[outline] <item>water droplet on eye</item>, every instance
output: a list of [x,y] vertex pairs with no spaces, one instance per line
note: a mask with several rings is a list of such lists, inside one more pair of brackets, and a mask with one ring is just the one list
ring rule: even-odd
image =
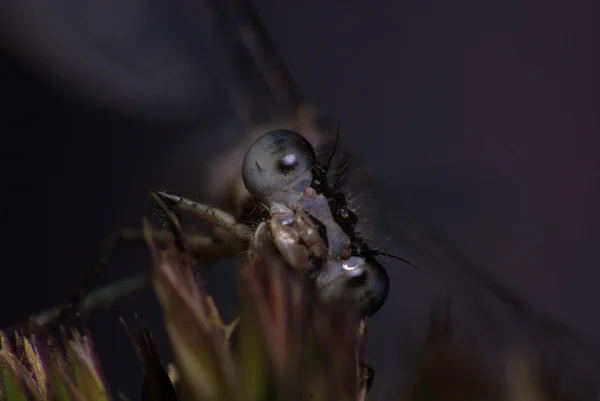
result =
[[340,210],[340,214],[342,218],[347,219],[349,217],[349,213],[347,209],[345,208],[341,208]]
[[346,270],[352,270],[359,266],[363,264],[363,260],[361,258],[355,257],[351,257],[342,263],[342,267]]

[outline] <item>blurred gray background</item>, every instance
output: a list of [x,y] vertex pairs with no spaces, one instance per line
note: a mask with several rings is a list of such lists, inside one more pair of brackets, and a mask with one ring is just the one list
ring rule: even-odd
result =
[[[417,343],[432,300],[444,292],[449,281],[473,295],[466,304],[478,304],[478,286],[456,270],[446,270],[400,240],[393,228],[403,224],[400,196],[481,268],[508,285],[542,313],[558,318],[595,347],[600,347],[599,284],[600,163],[599,6],[594,0],[505,2],[454,1],[296,2],[259,0],[252,3],[303,93],[328,117],[341,124],[343,146],[360,161],[362,173],[375,178],[377,189],[362,189],[377,199],[367,207],[386,218],[385,224],[375,223],[374,241],[384,250],[414,257],[423,270],[419,272],[387,260],[393,287],[387,306],[372,320],[370,358],[382,382],[399,376],[405,351]],[[239,142],[243,133],[216,122],[234,67],[226,68],[223,47],[202,2],[130,1],[62,1],[49,4],[39,1],[2,3],[0,15],[3,30],[2,75],[4,127],[4,207],[2,301],[1,324],[5,327],[36,310],[65,300],[77,285],[83,270],[99,258],[104,237],[117,227],[137,225],[147,211],[147,190],[157,187],[194,188],[211,158]],[[137,361],[116,318],[137,312],[155,328],[161,323],[152,294],[146,294],[95,315],[89,322],[113,386],[133,395],[138,389],[131,372]],[[123,249],[99,285],[144,268],[148,263],[142,246],[137,251]],[[219,298],[228,301],[230,268],[205,276]],[[494,307],[502,315],[502,301]]]

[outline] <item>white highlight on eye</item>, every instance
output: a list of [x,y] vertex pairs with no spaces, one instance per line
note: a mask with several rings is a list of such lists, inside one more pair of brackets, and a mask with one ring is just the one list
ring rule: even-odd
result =
[[297,164],[297,157],[295,154],[291,154],[291,153],[282,157],[282,162],[287,165],[293,165]]
[[350,271],[355,269],[360,266],[364,263],[364,260],[359,257],[353,256],[348,259],[342,263],[342,267],[346,270]]

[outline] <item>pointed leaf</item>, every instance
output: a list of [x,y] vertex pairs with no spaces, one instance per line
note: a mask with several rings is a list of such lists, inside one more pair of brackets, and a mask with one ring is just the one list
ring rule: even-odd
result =
[[264,399],[268,388],[268,376],[271,370],[268,358],[266,327],[261,324],[260,313],[255,306],[256,300],[251,292],[246,286],[242,285],[239,288],[240,292],[239,296],[240,322],[233,346],[239,356],[240,370],[243,379],[245,399],[249,401]]
[[74,380],[70,375],[72,370],[70,370],[64,358],[60,355],[60,351],[56,350],[52,353],[51,361],[52,360],[51,364],[52,368],[50,376],[52,383],[56,385],[53,390],[53,395],[57,400],[72,401],[88,401],[87,397],[80,390]]
[[41,354],[39,351],[38,345],[36,337],[32,335],[30,340],[24,337],[21,338],[25,359],[28,363],[28,370],[30,371],[32,378],[37,384],[42,396],[42,400],[46,400],[48,397],[48,381],[45,364]]
[[68,365],[58,345],[52,337],[46,339],[45,344],[39,348],[41,354],[42,354],[46,364],[46,372],[48,383],[48,387],[51,399],[58,401],[71,401],[72,398],[68,391],[64,382],[63,375],[59,373],[60,369],[68,369]]
[[0,370],[1,374],[0,381],[0,400],[5,401],[28,401],[28,398],[22,384],[22,378],[19,378],[13,366],[10,365],[15,362],[9,360],[13,358],[4,350],[0,350]]
[[147,241],[152,252],[154,264],[154,287],[163,311],[166,328],[170,339],[175,361],[179,372],[184,393],[193,400],[210,399],[234,399],[238,396],[235,367],[228,348],[225,326],[220,321],[216,322],[210,308],[210,302],[194,275],[191,261],[185,256],[180,254],[172,242],[168,243],[169,247],[167,251],[161,251],[156,247],[146,225]]
[[0,350],[0,367],[2,370],[3,389],[6,393],[6,400],[12,401],[13,397],[20,400],[23,397],[28,400],[30,399],[44,401],[43,394],[37,384],[32,378],[26,368],[16,356],[6,350]]
[[141,320],[136,315],[136,320],[139,332],[137,338],[133,338],[126,324],[123,322],[128,333],[135,346],[140,361],[142,365],[143,373],[141,393],[140,401],[177,401],[177,396],[170,378],[161,361],[155,341],[151,333]]
[[74,384],[81,394],[89,401],[110,401],[111,397],[103,376],[99,360],[94,350],[92,342],[88,335],[83,336],[73,329],[72,334],[72,339],[68,340],[65,345],[68,359],[70,366]]

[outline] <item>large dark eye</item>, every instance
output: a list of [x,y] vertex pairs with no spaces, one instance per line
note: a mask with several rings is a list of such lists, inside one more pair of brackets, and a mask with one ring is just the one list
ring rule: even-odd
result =
[[388,274],[381,264],[374,260],[366,260],[361,257],[354,256],[345,261],[330,261],[321,269],[316,272],[313,278],[318,298],[325,303],[343,299],[353,302],[361,317],[369,317],[375,314],[383,305],[387,298],[390,284]]
[[287,130],[274,130],[263,135],[252,144],[245,156],[242,169],[242,177],[247,190],[255,197],[261,199],[268,199],[278,192],[299,192],[310,185],[312,180],[312,168],[316,159],[313,147],[303,136],[295,132]]

